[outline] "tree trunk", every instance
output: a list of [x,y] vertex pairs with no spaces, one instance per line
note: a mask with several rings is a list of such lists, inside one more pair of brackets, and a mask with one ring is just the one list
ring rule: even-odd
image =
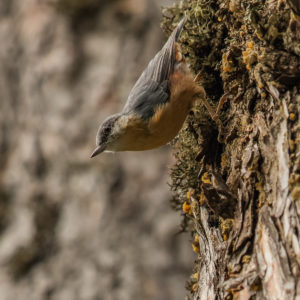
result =
[[224,1],[186,0],[178,6],[164,10],[164,28],[169,32],[185,13],[189,16],[180,42],[193,71],[201,73],[201,82],[207,93],[208,101],[216,106],[222,94],[227,101],[222,108],[220,119],[213,123],[200,103],[196,106],[175,143],[175,154],[177,161],[171,173],[173,189],[176,195],[174,205],[182,211],[183,219],[182,224],[183,230],[190,230],[194,239],[193,248],[198,254],[193,273],[187,285],[195,299],[298,299],[300,295],[299,269],[300,259],[300,239],[299,204],[300,197],[299,114],[300,96],[299,92],[300,70],[300,13],[299,1],[258,1],[228,0]]
[[189,271],[191,263],[189,254],[191,250],[182,236],[175,235],[180,217],[170,209],[169,200],[171,193],[166,185],[171,157],[169,149],[136,153],[104,154],[93,161],[89,158],[94,146],[98,126],[107,116],[122,110],[128,94],[134,83],[149,61],[166,40],[159,25],[161,15],[157,0],[0,0],[0,242],[0,300],[125,300],[140,299],[147,300],[184,299],[185,291],[182,283]]

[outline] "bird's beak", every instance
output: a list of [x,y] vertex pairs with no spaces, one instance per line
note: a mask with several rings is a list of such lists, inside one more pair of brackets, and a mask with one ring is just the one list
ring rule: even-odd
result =
[[91,159],[92,158],[103,152],[105,149],[105,144],[101,144],[103,145],[96,146],[98,147],[95,149],[91,155]]

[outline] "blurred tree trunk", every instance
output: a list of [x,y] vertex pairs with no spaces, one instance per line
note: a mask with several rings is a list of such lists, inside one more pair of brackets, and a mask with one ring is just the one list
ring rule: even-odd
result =
[[157,5],[159,0],[0,0],[0,7],[0,254],[0,300],[46,299],[71,300],[120,299],[124,300],[139,299],[148,300],[183,299],[185,291],[182,284],[174,286],[174,282],[181,282],[190,266],[190,259],[181,259],[190,249],[181,241],[184,237],[174,236],[178,217],[170,208],[168,202],[171,193],[166,185],[170,155],[167,148],[157,151],[138,153],[121,153],[114,156],[107,154],[96,160],[88,159],[94,146],[97,127],[109,115],[121,110],[129,92],[140,73],[165,40],[159,25],[160,11]]
[[197,299],[300,299],[300,222],[299,217],[300,183],[299,109],[300,105],[300,42],[299,1],[260,1],[228,0],[224,1],[186,0],[176,7],[164,10],[164,28],[169,32],[185,12],[189,16],[182,37],[182,47],[195,73],[201,72],[201,82],[207,91],[208,99],[215,106],[222,95],[227,94],[227,103],[223,106],[220,120],[215,124],[208,120],[207,114],[201,106],[195,108],[175,143],[175,154],[177,161],[172,171],[172,188],[177,196],[173,204],[183,212],[183,228],[191,231],[193,238],[193,248],[199,255],[187,287]]

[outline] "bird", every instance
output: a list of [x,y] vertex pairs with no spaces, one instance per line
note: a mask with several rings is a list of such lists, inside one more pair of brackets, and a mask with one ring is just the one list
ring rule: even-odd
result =
[[96,148],[92,153],[91,158],[103,152],[138,151],[150,150],[164,145],[170,142],[176,136],[183,125],[187,116],[192,108],[196,99],[200,98],[207,108],[212,118],[215,119],[217,115],[207,101],[204,88],[198,83],[199,79],[199,73],[195,78],[190,70],[181,50],[178,40],[188,16],[184,16],[173,31],[162,48],[154,57],[150,62],[137,81],[130,92],[126,103],[122,111],[106,118],[99,128],[96,137]]

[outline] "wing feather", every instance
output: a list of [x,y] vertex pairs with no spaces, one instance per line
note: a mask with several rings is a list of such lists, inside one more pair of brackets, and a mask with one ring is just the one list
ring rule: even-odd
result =
[[175,53],[175,43],[179,37],[186,19],[186,17],[184,17],[177,26],[172,33],[163,47],[150,62],[137,81],[130,93],[126,104],[123,110],[124,113],[129,113],[131,110],[137,113],[144,119],[152,118],[156,106],[166,103],[169,99],[169,91],[168,80],[174,69],[174,66],[176,62]]

